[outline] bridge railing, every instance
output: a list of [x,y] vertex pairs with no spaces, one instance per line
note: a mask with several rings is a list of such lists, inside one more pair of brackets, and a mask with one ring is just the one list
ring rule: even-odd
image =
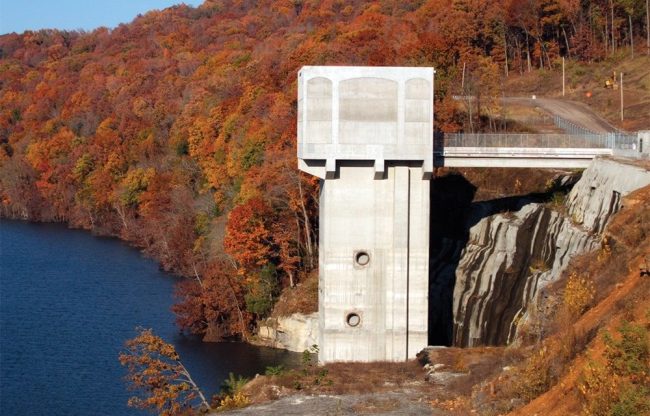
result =
[[[637,142],[637,135],[625,133],[621,131],[602,134],[599,135],[606,136],[609,143],[609,147],[613,149],[624,150],[634,150]],[[581,126],[579,126],[557,115],[553,116],[553,121],[555,125],[571,135],[591,136],[592,135],[599,134]]]
[[556,114],[553,118],[554,124],[559,128],[563,130],[568,134],[575,135],[588,135],[599,134],[581,126],[579,126],[557,115]]
[[636,149],[637,144],[638,140],[638,136],[630,134],[622,133],[611,133],[607,134],[611,137],[611,142],[613,143],[612,148],[614,149],[627,150],[631,150]]
[[438,149],[446,147],[497,147],[520,148],[604,148],[624,150],[631,150],[636,148],[638,136],[624,133],[588,134],[568,134],[556,133],[544,134],[522,133],[447,133],[442,136],[437,134],[434,147]]
[[476,133],[472,134],[462,133],[451,133],[444,135],[444,139],[441,144],[445,147],[498,147],[521,148],[611,148],[614,138],[608,135],[588,134],[575,135],[567,134],[530,134],[526,133],[516,134],[500,134]]

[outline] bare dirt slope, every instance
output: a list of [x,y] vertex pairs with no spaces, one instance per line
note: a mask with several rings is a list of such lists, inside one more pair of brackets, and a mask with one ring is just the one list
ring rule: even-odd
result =
[[534,99],[525,97],[506,97],[502,99],[504,103],[509,106],[536,107],[541,109],[553,116],[557,115],[569,121],[578,126],[597,133],[617,132],[618,130],[603,118],[597,114],[584,103],[556,98],[538,98]]

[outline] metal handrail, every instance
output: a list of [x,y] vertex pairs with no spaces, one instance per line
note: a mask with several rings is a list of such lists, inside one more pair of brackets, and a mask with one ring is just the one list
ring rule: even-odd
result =
[[557,134],[553,133],[545,134],[521,133],[446,133],[443,137],[437,136],[436,147],[499,147],[522,148],[599,148],[622,149],[632,149],[638,138],[634,135],[615,133],[598,134],[591,132],[578,134]]

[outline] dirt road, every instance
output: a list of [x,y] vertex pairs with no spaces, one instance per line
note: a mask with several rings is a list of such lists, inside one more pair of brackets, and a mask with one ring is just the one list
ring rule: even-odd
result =
[[566,100],[549,98],[538,98],[534,99],[525,97],[504,97],[501,102],[509,106],[514,106],[537,107],[552,115],[557,115],[571,122],[576,125],[597,133],[617,132],[618,130],[601,117],[594,112],[585,104],[578,102]]

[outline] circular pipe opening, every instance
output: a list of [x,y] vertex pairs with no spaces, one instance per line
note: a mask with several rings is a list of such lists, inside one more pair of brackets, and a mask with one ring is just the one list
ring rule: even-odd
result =
[[358,313],[349,313],[346,317],[346,323],[351,327],[357,327],[360,323],[361,319]]
[[355,254],[355,263],[360,266],[365,266],[369,264],[370,258],[369,254],[364,251],[360,251]]

